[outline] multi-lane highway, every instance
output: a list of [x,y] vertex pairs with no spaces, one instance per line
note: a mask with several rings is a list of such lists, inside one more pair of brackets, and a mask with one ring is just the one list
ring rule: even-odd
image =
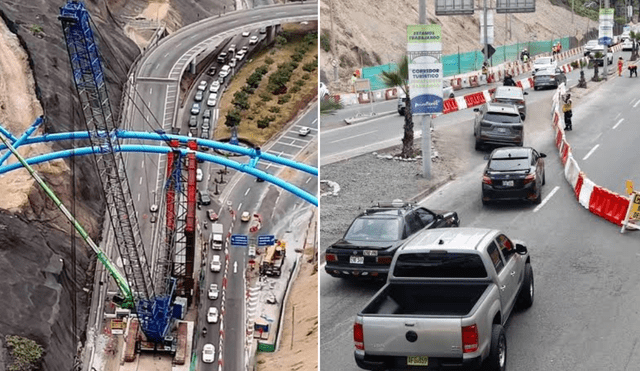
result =
[[[437,119],[450,120],[435,126],[440,135],[461,138],[454,144],[462,157],[470,158],[467,171],[419,203],[431,209],[456,210],[461,218],[461,226],[497,228],[526,243],[531,254],[536,286],[536,297],[532,308],[514,313],[507,324],[508,354],[508,368],[527,371],[542,370],[597,369],[632,370],[639,361],[638,339],[633,329],[640,326],[637,311],[640,298],[636,288],[640,279],[640,274],[636,268],[640,257],[638,250],[640,236],[635,232],[620,234],[620,228],[590,213],[577,203],[572,189],[565,179],[562,164],[557,153],[550,121],[552,90],[532,92],[527,96],[528,114],[525,124],[526,144],[546,154],[546,184],[543,188],[542,206],[523,204],[500,204],[483,207],[480,201],[480,175],[485,163],[485,151],[474,151],[472,130],[472,112],[457,112]],[[624,180],[630,179],[640,183],[640,165],[634,144],[640,137],[633,120],[640,109],[639,97],[635,92],[636,78],[616,77],[585,96],[574,100],[573,131],[567,132],[567,138],[582,170],[597,184],[624,194]],[[320,276],[321,330],[321,370],[359,370],[354,361],[352,328],[354,317],[383,283],[361,282],[332,278],[321,270]]]

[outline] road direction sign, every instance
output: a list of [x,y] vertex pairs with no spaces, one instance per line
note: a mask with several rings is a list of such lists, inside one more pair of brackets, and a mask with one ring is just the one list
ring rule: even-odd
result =
[[273,235],[261,235],[259,236],[258,237],[258,246],[269,246],[275,244],[275,236]]
[[248,236],[246,235],[232,235],[231,238],[231,245],[240,246],[248,246]]

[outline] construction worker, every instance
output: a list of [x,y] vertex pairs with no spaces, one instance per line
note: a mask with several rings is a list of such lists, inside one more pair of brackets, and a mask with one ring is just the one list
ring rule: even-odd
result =
[[564,114],[564,118],[565,126],[564,130],[571,131],[572,129],[572,102],[571,97],[569,93],[567,93],[563,100],[563,103],[562,110]]
[[622,57],[619,57],[618,62],[618,76],[621,76],[624,63]]

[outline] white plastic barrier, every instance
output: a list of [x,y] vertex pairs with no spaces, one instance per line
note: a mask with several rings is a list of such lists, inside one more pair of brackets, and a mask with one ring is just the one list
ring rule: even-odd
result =
[[458,110],[462,110],[467,108],[467,104],[465,98],[464,100],[464,96],[457,96],[454,98],[457,104],[458,108]]
[[580,171],[580,169],[572,154],[573,153],[569,153],[565,167],[564,171],[565,173],[565,177],[575,191],[575,189]]
[[595,185],[592,181],[585,177],[583,180],[583,182],[580,193],[579,198],[579,203],[584,207],[589,210],[589,204],[594,185]]

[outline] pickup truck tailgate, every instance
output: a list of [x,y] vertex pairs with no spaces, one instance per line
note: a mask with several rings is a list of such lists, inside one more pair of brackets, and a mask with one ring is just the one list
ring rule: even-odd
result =
[[461,319],[457,317],[419,316],[383,316],[369,315],[363,318],[364,338],[364,346],[366,353],[371,355],[404,356],[455,357],[462,357]]

